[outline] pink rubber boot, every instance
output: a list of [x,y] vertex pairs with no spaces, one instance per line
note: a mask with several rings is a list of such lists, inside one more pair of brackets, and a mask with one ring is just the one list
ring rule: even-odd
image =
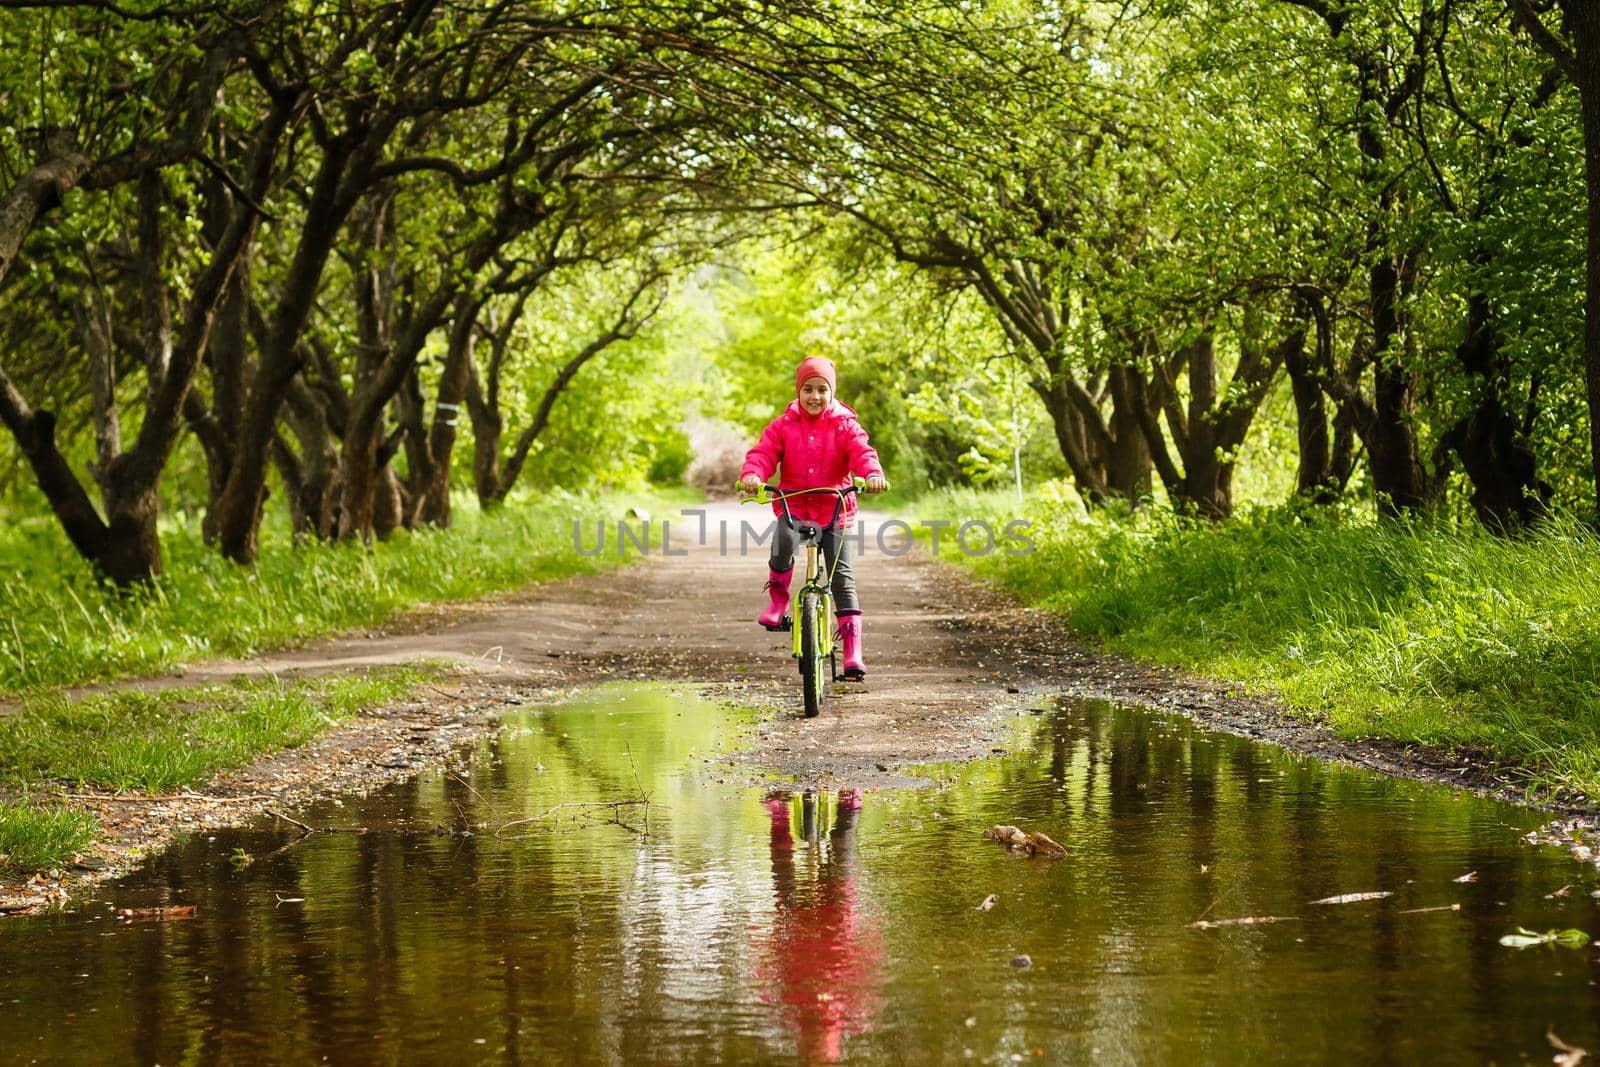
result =
[[782,631],[782,621],[789,604],[789,587],[793,573],[792,569],[782,572],[769,570],[769,578],[765,586],[770,596],[770,603],[758,616],[757,622],[768,630]]
[[849,681],[859,681],[864,679],[866,675],[862,653],[861,636],[861,615],[843,617],[838,619],[838,629],[842,644],[843,658],[842,679]]

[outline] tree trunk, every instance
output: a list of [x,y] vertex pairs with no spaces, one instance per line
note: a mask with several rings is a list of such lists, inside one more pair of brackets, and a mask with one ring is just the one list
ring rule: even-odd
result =
[[39,216],[52,210],[60,204],[67,191],[77,184],[90,168],[91,160],[65,145],[57,145],[51,155],[22,174],[6,193],[0,204],[0,281],[4,280],[23,242],[31,231]]
[[1593,0],[1567,0],[1566,6],[1574,33],[1584,141],[1587,219],[1586,276],[1583,350],[1591,455],[1591,472],[1595,485],[1595,522],[1600,525],[1600,9]]
[[273,455],[282,473],[292,458],[293,478],[284,476],[286,491],[293,495],[289,501],[293,532],[296,538],[311,536],[326,540],[336,533],[339,495],[335,487],[339,458],[323,395],[308,386],[302,377],[296,377],[285,397],[284,420],[299,446],[298,454],[291,452],[288,443],[279,438]]
[[1401,332],[1403,327],[1398,310],[1401,294],[1402,268],[1391,255],[1382,254],[1369,270],[1369,296],[1374,326],[1374,387],[1372,415],[1365,434],[1378,506],[1381,512],[1394,515],[1423,508],[1429,501],[1428,486],[1419,456],[1415,422],[1417,371],[1405,365]]
[[355,146],[341,139],[325,150],[312,190],[296,253],[285,276],[286,282],[268,328],[266,343],[261,346],[256,372],[235,439],[234,461],[217,506],[218,544],[224,556],[237,563],[252,563],[258,554],[259,525],[266,493],[266,475],[280,410],[287,389],[302,365],[300,340],[328,261],[347,213],[353,205],[349,197],[340,197],[340,187]]
[[1110,492],[1131,502],[1136,503],[1150,496],[1153,485],[1153,458],[1141,427],[1136,408],[1126,399],[1127,391],[1144,388],[1144,381],[1129,367],[1120,364],[1109,371],[1109,378],[1112,400],[1109,427],[1112,446],[1106,465],[1106,484]]
[[1294,360],[1289,369],[1290,384],[1296,414],[1298,462],[1296,480],[1296,495],[1318,504],[1331,503],[1334,498],[1333,491],[1331,443],[1326,399],[1319,383],[1307,370],[1305,359]]
[[373,491],[372,520],[371,527],[374,536],[382,540],[404,525],[404,520],[408,510],[405,489],[390,463],[383,463],[378,467]]
[[427,455],[431,468],[425,481],[414,479],[421,498],[417,514],[419,522],[444,527],[451,523],[450,474],[461,409],[466,401],[472,369],[472,357],[477,319],[483,302],[464,297],[457,301],[456,317],[452,324],[447,355],[438,386],[433,423],[427,441]]
[[107,535],[105,551],[97,561],[100,571],[121,588],[149,581],[163,570],[158,531],[159,497],[157,482],[145,479],[129,479],[125,482],[118,482],[113,471],[112,487],[103,494],[107,515]]
[[250,358],[251,264],[247,256],[240,264],[217,316],[207,354],[211,392],[209,409],[195,396],[195,404],[187,410],[189,424],[201,441],[207,464],[208,504],[202,526],[202,537],[206,544],[216,546],[219,539],[219,506],[235,456],[235,434],[242,418],[245,374]]
[[0,370],[0,416],[12,432],[23,455],[34,472],[37,483],[75,549],[87,560],[97,561],[105,554],[108,531],[93,503],[57,446],[54,437],[56,422],[54,414],[47,411],[33,411],[4,372]]
[[[1139,386],[1128,395],[1139,416],[1139,423],[1175,510],[1215,522],[1231,518],[1233,455],[1246,437],[1255,414],[1289,352],[1303,345],[1304,330],[1301,326],[1269,350],[1242,338],[1240,356],[1226,391],[1219,392],[1213,336],[1207,333],[1185,347],[1172,359],[1152,362],[1150,383],[1139,377]],[[1188,382],[1189,396],[1186,404],[1180,403],[1176,383],[1181,377]],[[1167,436],[1183,465],[1181,471],[1167,449]],[[1166,415],[1166,434],[1162,428],[1158,410]]]
[[1083,417],[1068,398],[1066,388],[1060,381],[1050,382],[1031,380],[1030,385],[1043,401],[1059,448],[1073,476],[1074,484],[1085,505],[1094,508],[1102,507],[1110,497],[1109,487],[1102,469],[1090,459]]
[[1506,408],[1501,393],[1507,386],[1510,368],[1499,347],[1490,299],[1484,292],[1469,295],[1466,334],[1457,349],[1458,363],[1479,382],[1479,397],[1475,408],[1440,438],[1439,454],[1454,450],[1473,486],[1471,502],[1481,522],[1490,530],[1504,536],[1545,517],[1552,487],[1538,477],[1536,458],[1516,420]]
[[1303,344],[1295,346],[1286,353],[1285,364],[1296,414],[1298,464],[1296,482],[1296,495],[1319,505],[1332,503],[1337,497],[1335,486],[1327,400],[1318,373],[1331,373],[1333,339],[1331,335],[1332,325],[1323,304],[1307,300],[1306,304],[1315,322],[1316,363],[1308,355]]
[[373,528],[374,491],[378,481],[378,465],[382,434],[378,414],[358,412],[344,428],[337,472],[339,513],[336,536],[338,540],[371,539]]
[[1506,411],[1497,397],[1489,396],[1471,413],[1450,429],[1441,444],[1458,454],[1473,488],[1470,501],[1480,521],[1492,532],[1502,535],[1513,534],[1545,517],[1552,487],[1537,476],[1535,457],[1514,417]]
[[473,426],[473,463],[474,485],[480,509],[488,510],[497,505],[502,497],[499,482],[500,453],[504,430],[504,422],[496,404],[491,404],[490,397],[497,391],[492,387],[486,391],[480,384],[475,372],[468,377],[467,406]]

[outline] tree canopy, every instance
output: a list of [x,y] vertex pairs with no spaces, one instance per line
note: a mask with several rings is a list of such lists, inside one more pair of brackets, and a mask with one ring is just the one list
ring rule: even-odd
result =
[[1576,0],[1211,0],[1185,5],[1068,0],[717,3],[710,0],[540,4],[254,0],[244,4],[0,0],[0,337],[0,408],[12,508],[48,509],[79,551],[119,585],[160,573],[159,516],[202,496],[206,537],[230,560],[253,560],[268,506],[286,506],[296,536],[368,540],[403,526],[449,523],[452,486],[496,507],[518,483],[682,474],[687,415],[751,428],[804,351],[832,353],[892,463],[918,482],[1015,482],[1066,474],[1088,507],[1155,500],[1214,521],[1233,514],[1240,465],[1294,469],[1282,492],[1316,506],[1364,498],[1385,515],[1451,509],[1509,534],[1557,510],[1600,508],[1600,18]]

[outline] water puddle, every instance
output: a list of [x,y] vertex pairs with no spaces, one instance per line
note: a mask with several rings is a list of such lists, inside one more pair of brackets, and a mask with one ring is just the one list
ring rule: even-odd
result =
[[[596,1062],[607,1063],[1176,1061],[1501,1061],[1550,1057],[1545,1031],[1600,1052],[1596,949],[1501,947],[1513,928],[1600,930],[1593,872],[1557,850],[1520,844],[1540,814],[1314,761],[1147,713],[1076,701],[1018,721],[1018,747],[1005,758],[926,769],[938,785],[922,792],[770,799],[726,764],[749,718],[675,686],[615,686],[517,717],[503,738],[482,745],[465,775],[441,772],[361,798],[294,813],[307,824],[366,830],[303,837],[285,825],[192,839],[73,913],[0,922],[0,1060],[7,1062]],[[1062,862],[1024,858],[979,835],[996,822],[1046,832],[1071,852]],[[194,917],[120,921],[115,910],[194,905]],[[1343,905],[1311,902],[1354,892],[1393,894]],[[1269,915],[1281,922],[1195,927]]]

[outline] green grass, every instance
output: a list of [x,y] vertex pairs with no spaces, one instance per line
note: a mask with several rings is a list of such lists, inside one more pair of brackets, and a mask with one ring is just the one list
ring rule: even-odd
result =
[[1133,517],[1088,517],[1064,495],[1045,490],[1019,505],[1003,495],[949,494],[919,509],[918,517],[980,518],[1001,523],[1019,514],[1031,520],[1035,552],[1013,558],[998,552],[963,561],[1119,651],[1282,693],[1292,710],[1320,719],[1346,737],[1379,736],[1443,746],[1470,746],[1530,769],[1535,785],[1566,793],[1600,797],[1600,541],[1575,523],[1556,523],[1522,540],[1497,539],[1470,525],[1383,523],[1283,509],[1258,509],[1219,527],[1190,523],[1159,512]]
[[241,766],[262,752],[297,746],[352,717],[362,708],[380,706],[398,699],[426,676],[418,670],[404,669],[341,677],[288,682],[253,680],[232,685],[169,689],[152,692],[128,690],[73,699],[60,694],[44,694],[25,701],[20,711],[0,717],[0,776],[30,789],[48,783],[155,793],[202,784],[219,770]]
[[7,523],[0,535],[0,694],[158,673],[197,659],[247,657],[320,635],[379,623],[421,603],[460,600],[617,564],[615,553],[586,558],[574,549],[572,522],[583,518],[592,545],[594,519],[613,520],[636,502],[658,511],[691,501],[681,492],[578,494],[556,491],[488,513],[461,507],[450,530],[401,531],[377,546],[290,543],[286,534],[267,537],[256,567],[230,565],[201,542],[196,523],[174,521],[163,532],[166,573],[152,588],[121,595],[106,588],[74,554],[54,521],[42,516]]
[[90,813],[62,808],[43,809],[24,804],[0,803],[0,871],[25,873],[62,864],[89,845],[98,827],[97,819]]
[[0,869],[21,872],[59,865],[90,843],[99,825],[94,814],[28,801],[58,787],[157,794],[202,785],[219,771],[242,766],[262,753],[295,747],[355,716],[360,710],[393,703],[430,675],[409,667],[334,678],[288,681],[252,680],[231,685],[169,689],[153,692],[126,690],[73,699],[58,693],[34,695],[15,712],[0,716],[0,778],[23,796],[21,802],[0,803]]

